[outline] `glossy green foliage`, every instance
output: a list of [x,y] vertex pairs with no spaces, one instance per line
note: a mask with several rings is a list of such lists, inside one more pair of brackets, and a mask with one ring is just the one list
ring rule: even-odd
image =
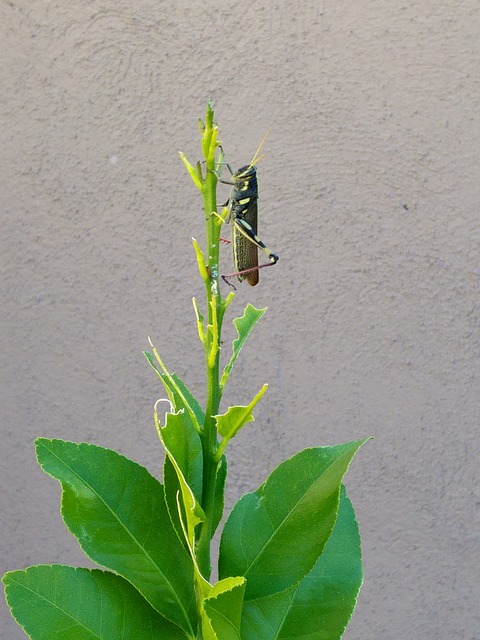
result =
[[57,565],[39,565],[20,571],[8,572],[3,578],[7,600],[14,617],[30,637],[40,640],[156,640],[163,638],[170,640],[186,640],[184,632],[157,613],[130,583],[119,576],[109,572]]
[[194,638],[198,624],[204,640],[339,640],[353,610],[362,580],[360,542],[354,511],[340,484],[346,469],[363,441],[332,447],[306,449],[281,464],[258,490],[241,498],[233,509],[223,531],[220,554],[221,581],[206,591],[197,618],[193,573],[190,558],[173,527],[165,505],[162,487],[144,468],[114,452],[93,445],[37,439],[37,455],[43,469],[62,483],[62,516],[88,556],[124,576],[56,565],[35,567],[5,574],[6,595],[14,616],[32,639],[41,640],[58,636],[70,640],[128,638]]
[[240,633],[244,594],[245,590],[245,580],[242,578],[227,578],[215,584],[207,598],[204,599],[202,609],[202,622],[203,640],[241,640]]
[[192,561],[176,534],[169,519],[162,485],[141,466],[113,451],[85,443],[80,444],[40,438],[36,441],[38,460],[44,471],[59,481],[62,486],[62,516],[69,530],[77,539],[84,552],[93,560],[103,566],[113,570],[130,581],[157,611],[190,633],[195,626],[196,612]]
[[[203,480],[203,461],[201,440],[199,435],[191,424],[185,411],[181,410],[177,413],[167,413],[166,418],[166,425],[162,428],[157,420],[157,427],[160,438],[166,452],[164,467],[164,474],[165,496],[171,521],[180,539],[192,545],[194,544],[194,528],[206,519],[201,507]],[[184,538],[183,533],[184,528],[188,531],[188,535]],[[180,493],[182,499],[179,501]]]
[[196,430],[200,432],[200,426],[204,421],[205,415],[198,402],[180,378],[174,373],[170,374],[165,368],[155,349],[155,356],[148,352],[143,353],[163,384],[173,408],[177,412],[184,411],[186,418]]
[[234,364],[237,359],[242,348],[256,323],[258,322],[267,310],[266,308],[260,309],[256,309],[253,305],[248,304],[245,309],[243,315],[233,321],[235,327],[238,335],[232,344],[232,354],[230,359],[224,369],[220,383],[222,389],[226,384]]
[[353,508],[343,489],[342,489],[337,520],[331,535],[323,551],[311,571],[300,581],[284,591],[273,595],[251,600],[245,603],[242,621],[242,640],[338,640],[342,635],[354,609],[363,578],[360,544],[360,538]]
[[256,492],[243,496],[232,510],[224,529],[220,545],[219,574],[221,578],[231,575],[241,575],[247,578],[246,600],[268,596],[284,590],[305,577],[313,567],[320,555],[331,533],[336,520],[342,479],[353,457],[364,441],[359,441],[336,446],[306,449],[282,463]]

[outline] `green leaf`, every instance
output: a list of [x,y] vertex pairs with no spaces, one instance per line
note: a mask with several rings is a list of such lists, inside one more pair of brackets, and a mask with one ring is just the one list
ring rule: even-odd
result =
[[30,567],[23,571],[8,572],[3,578],[7,602],[15,619],[32,640],[52,640],[56,638],[64,640],[156,640],[163,637],[172,640],[184,640],[188,637],[181,629],[168,621],[155,611],[131,584],[119,576],[109,572],[58,565],[42,565]]
[[199,435],[193,426],[186,412],[182,410],[177,413],[166,413],[166,426],[159,426],[159,435],[163,445],[169,453],[175,460],[186,482],[191,489],[197,501],[201,504],[202,498],[203,474],[203,453],[201,440]]
[[217,427],[218,431],[223,438],[232,439],[246,423],[254,421],[254,417],[250,408],[250,405],[246,406],[229,406],[226,413],[215,416],[217,423]]
[[199,425],[203,424],[205,417],[205,415],[199,403],[182,380],[173,372],[171,376],[176,386],[176,390],[179,390],[183,397],[178,396],[178,391],[175,397],[175,408],[177,412],[183,408],[184,408],[188,411],[185,405],[185,399],[186,402],[193,412]]
[[245,578],[229,577],[215,584],[207,597],[203,602],[202,621],[203,640],[241,640],[240,631],[243,601],[245,589]]
[[200,341],[205,345],[205,336],[204,323],[204,319],[202,315],[199,310],[197,301],[195,297],[193,297],[192,300],[193,305],[197,323],[197,329]]
[[[178,537],[187,550],[188,546],[182,527],[178,505],[177,496],[181,491],[180,484],[176,470],[168,455],[165,455],[163,467],[163,475],[164,491],[167,508],[170,519]],[[186,515],[183,506],[181,510],[183,520],[185,523]]]
[[[179,537],[183,544],[187,545],[179,517],[177,501],[177,493],[181,491],[180,484],[177,473],[168,455],[167,455],[163,464],[163,477],[165,496],[170,517]],[[223,455],[218,466],[215,488],[215,496],[211,534],[213,536],[222,518],[224,502],[225,484],[227,473],[227,459]],[[193,473],[188,476],[190,481],[193,485],[193,490],[199,502],[198,493],[198,486],[194,479],[198,472],[193,469]],[[193,429],[192,439],[198,436],[197,432]],[[186,518],[185,510],[182,517]],[[192,452],[196,448],[192,445]]]
[[227,381],[234,364],[253,327],[264,314],[267,309],[256,309],[252,304],[247,304],[247,305],[242,316],[234,319],[233,323],[237,331],[238,337],[232,342],[232,355],[222,374],[220,385],[223,389]]
[[248,640],[325,640],[340,640],[355,607],[357,598],[363,579],[359,532],[352,505],[343,488],[341,493],[338,516],[332,533],[321,555],[311,572],[298,584],[281,593],[245,603],[242,621],[242,640]]
[[224,504],[224,499],[225,485],[227,473],[227,460],[225,456],[222,456],[217,468],[217,472],[215,490],[214,507],[212,517],[212,521],[211,536],[213,536],[223,516]]
[[135,586],[157,611],[192,635],[196,624],[196,605],[193,587],[193,562],[179,540],[168,516],[162,485],[141,466],[111,450],[84,443],[75,443],[39,438],[36,442],[38,460],[43,470],[62,484],[62,516],[70,532],[77,538],[82,549],[91,559],[123,576]]
[[[210,278],[208,271],[207,271],[205,258],[201,249],[196,240],[192,237],[192,241],[194,248],[195,252],[200,275],[205,282],[208,282]],[[194,307],[196,312],[197,320],[197,324],[201,317],[198,312],[198,307],[196,306],[196,302],[194,302]],[[202,343],[205,341],[201,338]],[[203,329],[203,323],[202,326]]]
[[[191,489],[196,501],[200,506],[202,499],[203,473],[203,453],[201,440],[188,415],[184,410],[174,414],[167,413],[167,424],[161,428],[155,409],[155,421],[160,439],[167,452],[163,467],[163,476],[165,495],[170,518],[183,544],[184,538],[183,531],[180,521],[177,503],[177,493],[182,490],[178,474],[182,474],[185,482]],[[171,460],[172,455],[176,462],[176,467]]]
[[[173,483],[171,474],[165,475],[165,482],[168,482],[169,488],[165,491],[169,496],[169,512],[173,515],[173,498],[178,503],[177,495],[179,486],[182,499],[181,504],[185,518],[184,522],[187,532],[189,546],[193,550],[194,542],[194,529],[200,523],[206,519],[201,506],[202,477],[203,463],[202,448],[199,435],[192,426],[189,432],[188,421],[185,421],[185,414],[183,410],[177,414],[167,413],[167,422],[164,428],[160,426],[157,415],[154,416],[160,438],[163,444],[170,462],[174,468],[178,483]],[[201,497],[197,498],[190,484],[194,484]],[[172,522],[177,523],[172,517]]]
[[332,531],[337,515],[341,481],[355,453],[365,441],[356,441],[332,447],[321,447],[303,450],[277,467],[265,482],[253,493],[244,495],[235,505],[225,525],[220,544],[219,573],[220,578],[241,574],[247,578],[246,600],[255,599],[273,594],[286,589],[301,579],[311,570],[321,553]]
[[182,152],[179,152],[179,155],[183,162],[192,180],[199,190],[202,191],[203,187],[202,181],[200,179],[194,167],[190,163]]
[[236,435],[245,424],[254,420],[252,411],[269,386],[265,383],[262,388],[248,406],[238,406],[228,407],[227,412],[224,414],[215,416],[218,431],[223,438],[216,455],[220,456],[223,452],[230,439]]
[[145,351],[143,353],[163,384],[173,405],[176,412],[184,409],[190,418],[194,427],[198,432],[204,421],[204,413],[195,397],[191,393],[182,380],[175,374],[168,373],[166,369],[162,370],[158,368],[157,364],[163,364],[158,355],[156,349],[152,346],[154,354]]

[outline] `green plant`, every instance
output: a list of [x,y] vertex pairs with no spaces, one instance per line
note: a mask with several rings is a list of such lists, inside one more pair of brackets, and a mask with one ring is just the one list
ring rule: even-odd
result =
[[211,103],[207,105],[206,120],[200,124],[205,165],[191,165],[182,153],[182,159],[203,197],[207,238],[205,255],[195,240],[194,247],[206,294],[205,319],[193,299],[199,336],[205,352],[207,398],[204,410],[179,377],[167,370],[155,348],[145,354],[168,394],[166,418],[161,422],[155,405],[155,425],[165,452],[163,485],[144,468],[114,451],[89,444],[39,438],[35,441],[38,461],[44,471],[62,484],[61,512],[65,523],[88,557],[110,571],[54,565],[35,566],[5,574],[6,597],[13,616],[33,640],[148,639],[261,640],[288,639],[333,640],[341,637],[355,606],[362,579],[360,541],[353,509],[341,481],[352,459],[364,441],[306,449],[280,464],[257,490],[242,497],[233,508],[222,531],[219,556],[219,581],[211,585],[210,542],[221,520],[227,465],[224,451],[232,438],[253,418],[252,411],[266,390],[265,384],[247,406],[234,406],[221,413],[221,397],[244,342],[265,311],[248,304],[242,316],[233,320],[237,333],[230,359],[222,369],[220,361],[221,330],[225,312],[235,295],[231,292],[223,299],[218,282],[220,231],[227,212],[217,214],[216,190],[222,153]]

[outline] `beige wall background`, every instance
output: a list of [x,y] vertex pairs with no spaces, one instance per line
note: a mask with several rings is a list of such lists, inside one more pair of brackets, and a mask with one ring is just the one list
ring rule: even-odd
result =
[[[240,315],[246,303],[270,307],[239,361],[225,405],[248,402],[264,381],[271,383],[254,425],[243,430],[232,447],[227,506],[258,485],[278,462],[304,447],[375,436],[354,461],[347,482],[363,535],[365,583],[346,639],[479,640],[478,449],[479,390],[480,6],[477,0],[414,0],[219,2],[94,0],[76,3],[54,0],[0,1],[1,224],[2,348],[1,570],[48,562],[88,564],[63,525],[58,510],[59,488],[35,463],[33,439],[38,435],[93,442],[119,450],[160,475],[162,457],[153,426],[152,406],[162,392],[141,353],[150,334],[167,364],[203,399],[203,367],[190,298],[203,295],[190,244],[191,235],[203,239],[202,203],[178,159],[179,148],[195,161],[200,155],[196,118],[203,115],[207,98],[213,98],[227,158],[236,167],[248,162],[267,129],[272,129],[259,167],[261,236],[281,257],[277,266],[262,273],[259,287],[239,286],[230,317]],[[2,607],[2,639],[18,640],[24,637]],[[231,271],[230,251],[224,248],[223,271]]]

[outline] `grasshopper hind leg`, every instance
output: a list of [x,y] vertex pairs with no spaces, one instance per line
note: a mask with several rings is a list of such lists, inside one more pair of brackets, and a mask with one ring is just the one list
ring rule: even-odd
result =
[[[237,277],[240,282],[246,279],[251,286],[258,284],[259,278],[258,269],[272,266],[278,262],[279,256],[270,250],[258,236],[252,226],[245,220],[241,218],[235,218],[233,226],[233,241],[235,245],[235,264],[236,272],[222,276],[223,280],[231,286],[233,286],[229,278]],[[269,258],[269,262],[258,265],[258,249],[264,252]],[[248,268],[242,268],[243,264],[254,265]]]

